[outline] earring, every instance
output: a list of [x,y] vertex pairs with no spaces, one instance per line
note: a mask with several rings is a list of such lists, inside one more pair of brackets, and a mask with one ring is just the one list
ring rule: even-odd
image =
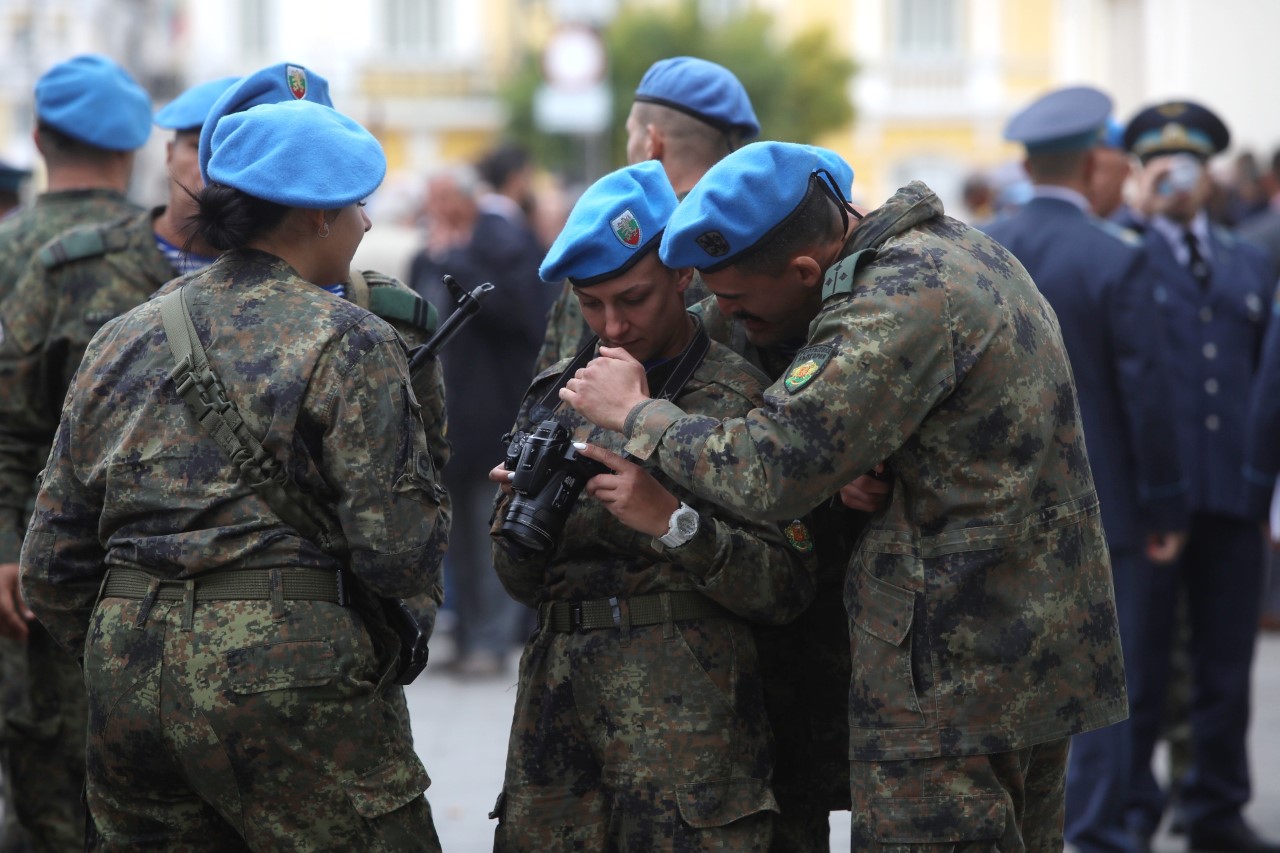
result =
[[330,231],[330,226],[328,221],[324,221],[321,228],[318,232],[318,236],[321,238],[328,238]]

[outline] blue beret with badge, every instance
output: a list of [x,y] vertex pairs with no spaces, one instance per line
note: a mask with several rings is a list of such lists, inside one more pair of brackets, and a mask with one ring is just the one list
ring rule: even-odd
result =
[[239,81],[239,77],[229,76],[190,87],[155,114],[154,123],[158,127],[179,132],[193,132],[201,129],[212,107],[225,91]]
[[57,64],[40,77],[35,86],[35,107],[38,121],[71,138],[98,148],[116,151],[134,151],[145,143],[151,132],[152,110],[149,95],[121,65],[104,56],[88,53]]
[[327,79],[297,63],[278,63],[246,76],[223,93],[209,110],[201,131],[198,155],[202,177],[208,182],[209,145],[216,125],[223,116],[247,110],[258,105],[305,99],[332,108]]
[[643,76],[634,96],[635,101],[656,104],[680,111],[724,131],[738,131],[744,140],[754,139],[760,132],[760,126],[746,90],[736,76],[723,66],[696,57],[680,56],[661,60],[653,64]]
[[208,170],[210,182],[230,186],[256,198],[294,207],[327,210],[340,208],[364,199],[381,184],[387,169],[386,158],[379,142],[363,126],[332,108],[308,101],[290,101],[282,103],[264,104],[220,118],[212,136]]
[[670,217],[677,208],[678,201],[660,162],[650,160],[618,170],[603,177],[590,186],[577,201],[561,232],[548,251],[539,270],[540,277],[551,284],[567,279],[576,287],[586,287],[621,276],[657,247]]
[[705,272],[713,272],[745,257],[794,214],[812,192],[823,191],[842,204],[853,181],[853,169],[834,151],[807,145],[767,141],[747,145],[718,162],[697,183],[672,216],[659,249],[663,263],[672,268],[693,267]]
[[1094,147],[1103,140],[1113,105],[1111,98],[1096,88],[1085,86],[1075,86],[1056,90],[1041,97],[1014,115],[1007,123],[1004,132],[1005,139],[1024,144],[1029,155],[1047,154],[1083,150]]
[[1203,161],[1227,148],[1230,143],[1230,134],[1224,122],[1208,108],[1190,101],[1171,101],[1144,108],[1131,119],[1124,132],[1124,146],[1144,162],[1153,157],[1167,154],[1188,153]]

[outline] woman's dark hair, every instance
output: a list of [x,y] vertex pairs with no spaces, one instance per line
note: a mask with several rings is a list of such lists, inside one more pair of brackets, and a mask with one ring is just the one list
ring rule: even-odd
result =
[[244,247],[258,237],[273,230],[290,210],[288,206],[258,198],[226,185],[211,183],[193,195],[198,207],[197,212],[190,218],[194,236],[200,238],[219,251]]

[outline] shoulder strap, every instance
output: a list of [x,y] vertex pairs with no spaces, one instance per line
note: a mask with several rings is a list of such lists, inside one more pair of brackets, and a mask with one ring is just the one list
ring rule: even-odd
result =
[[342,531],[327,520],[314,500],[300,489],[279,462],[248,429],[236,407],[226,396],[225,386],[211,365],[192,322],[186,299],[186,287],[182,286],[166,294],[160,301],[161,318],[176,365],[169,375],[201,425],[226,453],[241,476],[281,519],[329,553],[344,553],[347,545]]
[[854,280],[857,270],[874,259],[877,253],[876,248],[866,248],[858,251],[841,260],[827,272],[824,280],[821,297],[823,302],[835,296],[851,293],[854,286]]
[[104,254],[108,247],[101,228],[91,227],[74,229],[42,247],[37,254],[41,265],[47,268],[52,268],[67,263]]

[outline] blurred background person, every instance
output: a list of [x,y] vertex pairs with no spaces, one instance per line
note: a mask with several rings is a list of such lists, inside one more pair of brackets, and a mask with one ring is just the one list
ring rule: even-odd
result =
[[0,219],[4,218],[20,206],[22,199],[22,188],[32,172],[28,169],[21,169],[0,160]]
[[495,287],[479,312],[452,338],[441,357],[450,422],[451,459],[442,476],[453,502],[454,520],[446,567],[445,605],[454,615],[455,656],[432,667],[465,678],[499,677],[507,672],[507,656],[532,628],[532,612],[506,596],[492,566],[488,531],[494,491],[486,476],[496,454],[503,453],[502,441],[528,382],[554,292],[541,283],[536,273],[543,254],[531,232],[500,215],[479,209],[480,181],[472,167],[456,166],[429,175],[424,204],[425,245],[411,263],[409,282],[415,291],[440,309],[442,320],[450,314],[456,301],[441,280],[451,274],[466,291],[488,281]]
[[[1263,542],[1259,528],[1273,481],[1248,470],[1245,455],[1249,399],[1271,313],[1270,307],[1275,280],[1265,254],[1210,221],[1206,207],[1213,187],[1206,163],[1230,144],[1227,126],[1210,109],[1191,101],[1170,101],[1146,107],[1130,120],[1123,135],[1126,148],[1143,162],[1134,208],[1160,285],[1154,306],[1166,340],[1162,352],[1173,382],[1172,418],[1188,487],[1190,518],[1186,548],[1174,566],[1138,566],[1134,671],[1129,674],[1134,770],[1127,819],[1136,844],[1147,845],[1159,825],[1170,795],[1176,793],[1191,848],[1211,850],[1280,850],[1280,846],[1258,836],[1241,814],[1252,795],[1247,747],[1251,677],[1261,599]],[[1190,631],[1192,767],[1185,777],[1175,780],[1176,791],[1161,790],[1151,761],[1164,714],[1180,592],[1184,592]]]
[[1108,121],[1093,152],[1093,164],[1088,176],[1085,194],[1094,215],[1103,219],[1113,220],[1121,224],[1132,219],[1125,200],[1126,187],[1133,170],[1130,156],[1123,146],[1123,124],[1112,116]]
[[[15,468],[5,462],[31,452],[40,461],[47,455],[47,445],[15,448],[19,455],[0,452],[0,634],[22,646],[7,648],[5,672],[7,697],[17,702],[6,708],[4,737],[10,777],[6,786],[7,803],[35,844],[48,849],[76,849],[84,845],[86,820],[80,792],[84,784],[85,714],[84,684],[75,660],[55,644],[23,602],[18,581],[18,560],[34,485],[29,457]],[[151,98],[123,67],[103,55],[80,55],[55,65],[41,76],[35,87],[35,145],[46,166],[46,190],[31,204],[0,223],[0,318],[22,273],[40,246],[74,225],[107,221],[142,210],[125,197],[138,151],[151,135]],[[40,321],[7,325],[0,319],[0,375],[12,375],[11,359],[26,354],[44,330]],[[0,449],[11,447],[3,430],[20,431],[21,423],[12,422],[13,413],[0,409]]]

